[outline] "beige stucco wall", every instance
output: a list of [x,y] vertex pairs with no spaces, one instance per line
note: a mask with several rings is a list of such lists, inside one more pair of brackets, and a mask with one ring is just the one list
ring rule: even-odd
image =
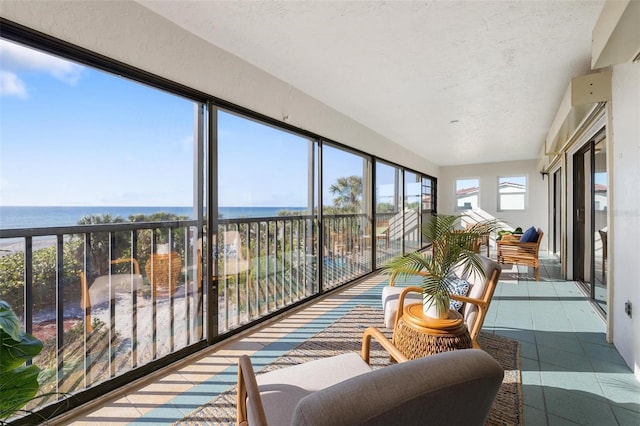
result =
[[[613,70],[611,117],[612,128],[611,159],[611,207],[612,233],[609,244],[610,279],[612,283],[611,304],[610,311],[614,345],[640,380],[640,237],[640,193],[637,186],[640,181],[640,63],[636,62],[615,66]],[[629,318],[624,311],[624,305],[629,300],[633,306],[633,317]]]
[[282,81],[227,52],[209,44],[133,1],[45,1],[13,0],[0,2],[0,13],[2,17],[152,73],[201,91],[302,129],[308,130],[335,141],[364,151],[385,159],[433,176],[439,174],[437,166],[331,108]]

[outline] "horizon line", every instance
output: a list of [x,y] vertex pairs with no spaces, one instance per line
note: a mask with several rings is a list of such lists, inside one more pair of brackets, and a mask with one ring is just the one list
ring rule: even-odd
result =
[[[28,208],[37,207],[112,207],[135,208],[163,208],[167,207],[176,208],[192,208],[196,206],[168,205],[100,205],[8,205],[0,204],[0,207],[30,207]],[[220,208],[239,207],[237,208],[284,208],[282,207],[291,208],[307,208],[307,206],[291,206],[281,205],[265,206],[249,205],[245,206],[239,205],[227,206],[217,206]]]

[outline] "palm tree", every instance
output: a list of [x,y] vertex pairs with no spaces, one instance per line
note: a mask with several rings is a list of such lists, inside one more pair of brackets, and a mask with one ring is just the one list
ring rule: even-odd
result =
[[435,304],[439,315],[445,318],[449,308],[451,289],[450,284],[455,271],[462,270],[464,275],[477,273],[484,277],[481,261],[477,252],[480,237],[496,230],[499,221],[494,220],[477,223],[473,226],[464,230],[457,229],[464,215],[457,216],[449,215],[433,215],[423,226],[422,233],[432,245],[432,251],[426,254],[412,253],[391,259],[384,267],[383,272],[401,277],[412,276],[422,276],[422,284],[423,298],[427,307]]
[[363,184],[362,177],[354,175],[346,177],[341,177],[337,179],[336,183],[332,184],[329,189],[330,193],[334,196],[333,201],[334,205],[343,211],[349,213],[359,213],[361,210]]

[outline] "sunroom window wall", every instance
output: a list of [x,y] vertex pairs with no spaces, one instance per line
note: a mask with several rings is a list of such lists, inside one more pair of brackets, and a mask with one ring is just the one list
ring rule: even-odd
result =
[[[73,408],[129,382],[307,300],[370,273],[388,258],[420,247],[414,230],[406,231],[403,211],[418,208],[420,195],[411,184],[404,200],[404,169],[363,153],[164,79],[3,21],[1,45],[3,61],[0,67],[24,83],[25,93],[3,98],[0,133],[2,144],[0,181],[20,184],[4,187],[0,197],[0,299],[10,301],[26,330],[46,342],[42,353],[31,361],[45,372],[44,392],[54,392],[35,416]],[[66,71],[65,79],[45,68],[27,73],[18,67],[20,55],[35,56]],[[10,217],[28,219],[18,208],[35,204],[49,195],[48,214],[42,214],[29,223],[10,221]],[[411,170],[407,182],[418,183],[425,177]],[[51,221],[61,215],[51,209],[65,208],[66,222]],[[54,334],[42,334],[43,322],[54,325]],[[24,173],[39,170],[33,177]]]
[[322,250],[323,290],[330,289],[372,271],[371,257],[366,247],[369,233],[370,215],[369,211],[371,187],[370,181],[371,171],[371,159],[356,152],[325,143],[322,146],[322,199],[323,245]]
[[372,238],[374,248],[376,252],[376,267],[382,267],[389,259],[402,254],[403,226],[402,210],[403,206],[402,185],[402,170],[398,167],[379,160],[375,164],[376,168],[375,173],[376,178],[375,189],[375,225],[373,229],[375,234]]
[[[19,90],[3,94],[0,133],[2,145],[0,181],[9,183],[0,194],[0,299],[9,303],[26,330],[44,343],[42,352],[30,361],[41,369],[40,392],[47,395],[34,401],[27,409],[56,402],[61,396],[93,388],[161,358],[167,358],[203,340],[205,332],[203,317],[203,288],[198,279],[198,240],[206,218],[203,204],[206,104],[187,95],[160,89],[2,38],[2,72],[20,83]],[[36,58],[43,66],[27,70],[20,65]]]
[[404,171],[404,207],[403,214],[404,236],[404,252],[406,253],[418,250],[421,246],[421,217],[420,213],[421,209],[421,178],[418,174],[408,171]]

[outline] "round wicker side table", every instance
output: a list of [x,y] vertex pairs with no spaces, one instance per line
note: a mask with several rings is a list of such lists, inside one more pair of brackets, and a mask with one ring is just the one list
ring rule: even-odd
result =
[[394,332],[393,343],[408,359],[414,359],[437,353],[472,347],[472,342],[462,315],[458,311],[450,310],[448,319],[441,320],[428,317],[423,314],[421,303],[405,305],[402,316],[398,321]]

